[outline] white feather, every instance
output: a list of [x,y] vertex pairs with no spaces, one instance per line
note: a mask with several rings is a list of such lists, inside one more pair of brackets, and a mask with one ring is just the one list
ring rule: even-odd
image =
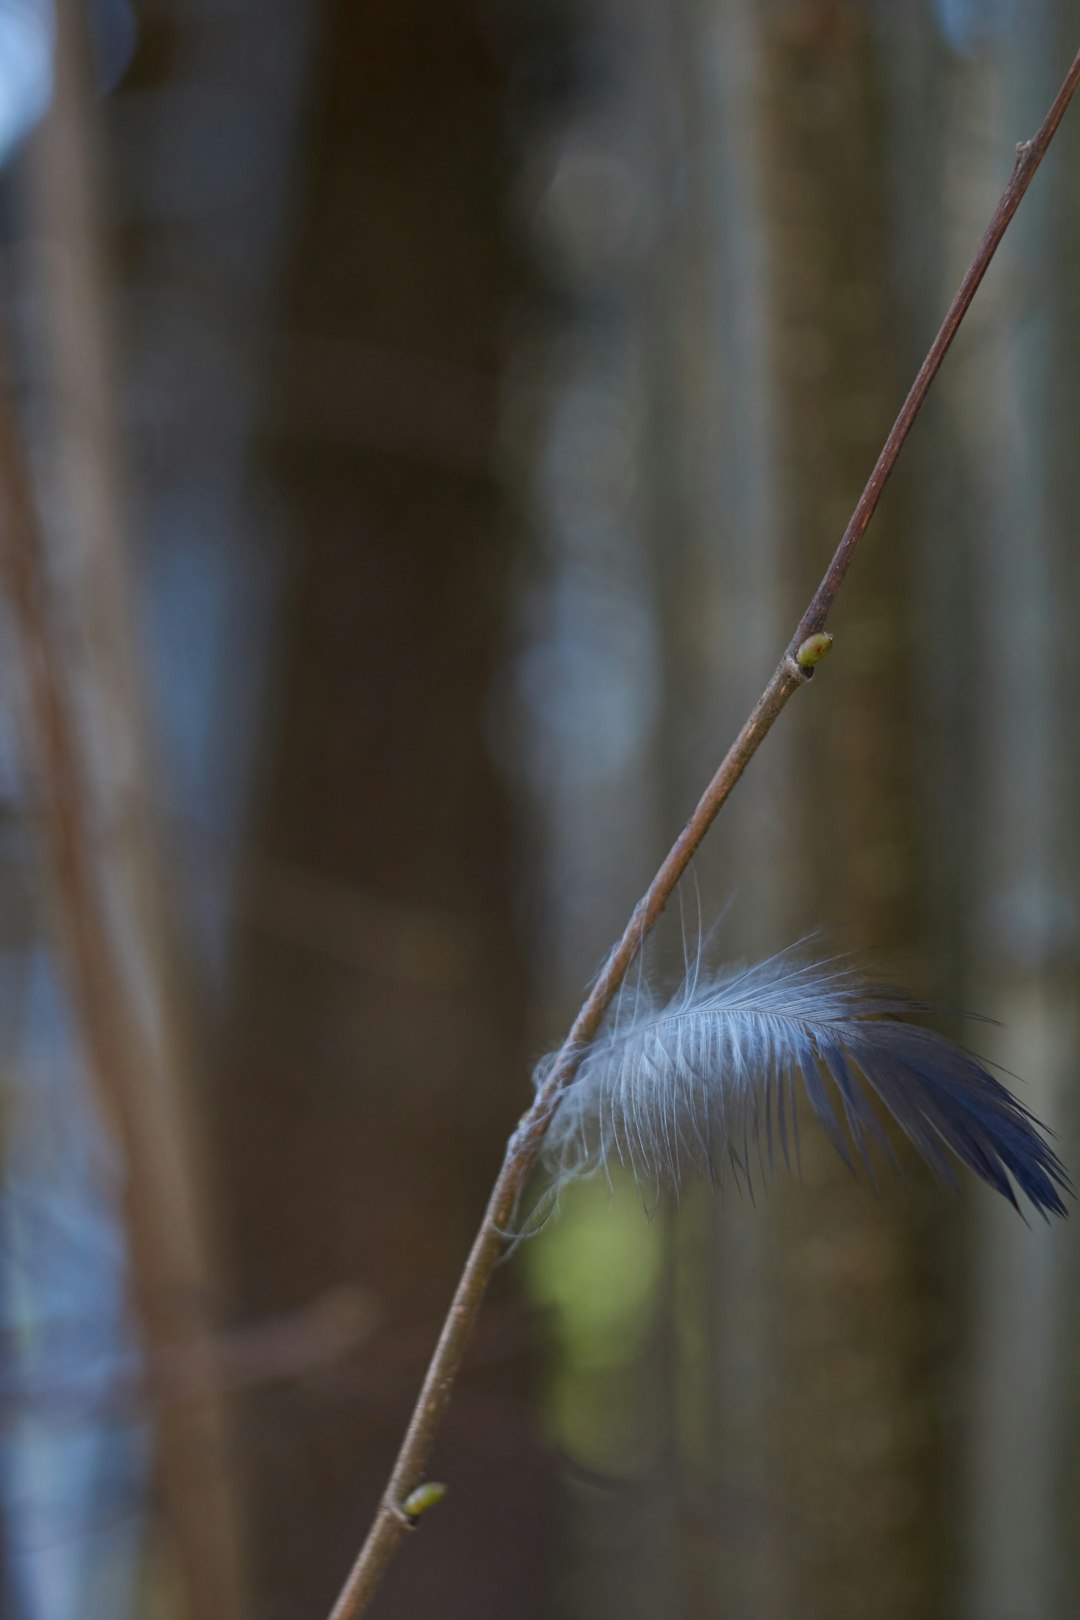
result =
[[[792,1146],[798,1155],[796,1081],[841,1156],[853,1167],[855,1155],[869,1167],[871,1145],[893,1157],[871,1097],[886,1107],[939,1176],[955,1180],[942,1144],[1014,1203],[1014,1179],[1041,1212],[1065,1213],[1057,1188],[1068,1188],[1065,1172],[1028,1112],[970,1053],[910,1019],[923,1008],[902,994],[873,985],[844,959],[807,961],[793,948],[760,964],[707,974],[699,951],[675,995],[664,1001],[643,981],[620,996],[597,1040],[586,1049],[575,1077],[561,1097],[545,1141],[542,1158],[555,1186],[623,1164],[654,1192],[693,1169],[717,1178],[725,1161],[751,1187],[753,1157],[763,1171],[774,1162],[774,1133],[789,1169]],[[538,1086],[551,1068],[547,1058],[535,1072]]]

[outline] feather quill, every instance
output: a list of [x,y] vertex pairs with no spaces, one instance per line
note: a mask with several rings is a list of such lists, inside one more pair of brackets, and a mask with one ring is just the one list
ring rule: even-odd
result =
[[[706,974],[698,956],[675,994],[665,1002],[644,982],[637,984],[628,1014],[620,998],[559,1103],[545,1140],[543,1159],[554,1185],[626,1164],[645,1188],[680,1182],[692,1170],[718,1180],[725,1165],[752,1191],[754,1165],[772,1171],[777,1146],[788,1170],[798,1150],[798,1095],[800,1090],[838,1153],[853,1170],[860,1161],[872,1177],[872,1149],[895,1163],[875,1102],[885,1107],[938,1177],[955,1187],[954,1158],[1018,1207],[1018,1190],[1042,1216],[1066,1214],[1062,1193],[1071,1191],[1067,1174],[1037,1118],[968,1051],[912,1019],[926,1007],[898,991],[875,984],[843,960],[807,961],[794,948],[757,965]],[[538,1086],[551,1066],[549,1058],[536,1068]]]

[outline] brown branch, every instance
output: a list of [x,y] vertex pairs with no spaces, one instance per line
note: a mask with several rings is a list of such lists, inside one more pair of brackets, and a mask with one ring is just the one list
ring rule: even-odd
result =
[[90,1370],[72,1375],[23,1378],[0,1386],[0,1427],[23,1421],[28,1415],[45,1422],[100,1421],[104,1417],[144,1415],[168,1404],[226,1397],[274,1383],[305,1377],[344,1360],[369,1338],[378,1315],[374,1302],[353,1288],[343,1288],[318,1299],[303,1309],[199,1341],[147,1352],[109,1374],[96,1361]]
[[[126,481],[110,360],[109,267],[94,72],[83,0],[57,0],[54,61],[56,90],[50,112],[29,150],[28,190],[43,316],[42,396],[50,415],[48,484],[57,519],[46,534],[33,494],[13,398],[0,397],[0,550],[10,595],[28,764],[40,797],[61,969],[67,978],[88,1080],[122,1158],[126,1260],[132,1302],[148,1354],[183,1347],[198,1355],[206,1331],[199,1302],[208,1289],[214,1251],[201,1184],[186,1000],[180,993],[171,917],[147,805],[151,801],[126,543]],[[220,1405],[210,1391],[198,1404],[161,1406],[155,1414],[152,1460],[176,1571],[177,1613],[243,1620],[247,1605],[238,1495],[227,1470],[228,1438]],[[92,700],[85,712],[107,717],[107,724],[87,728],[75,692]],[[53,593],[73,609],[68,628]],[[7,382],[6,357],[0,352],[0,378]]]
[[[199,1343],[203,1331],[195,1310],[201,1276],[174,1139],[159,1127],[155,1056],[137,1025],[117,954],[100,877],[98,850],[90,820],[90,793],[63,647],[49,600],[46,552],[12,403],[0,385],[0,558],[15,634],[26,746],[42,805],[41,825],[46,851],[61,964],[67,978],[90,1082],[104,1119],[119,1144],[125,1169],[124,1218],[134,1303],[150,1351],[163,1346]],[[208,1404],[194,1413],[161,1412],[158,1432],[161,1450],[168,1453],[169,1509],[185,1556],[183,1568],[190,1585],[191,1614],[239,1615],[242,1590],[229,1519],[208,1514],[205,1503],[222,1499],[226,1487],[216,1411]],[[207,1482],[197,1493],[186,1483],[194,1476]],[[199,1604],[197,1593],[213,1595],[213,1608]],[[0,345],[0,378],[6,370]]]
[[813,667],[829,646],[823,635],[828,615],[915,419],[1002,238],[1059,125],[1080,79],[1080,52],[1036,136],[1018,148],[1014,170],[986,232],[880,454],[832,560],[773,675],[690,818],[634,912],[579,1013],[546,1081],[509,1143],[504,1161],[443,1327],[407,1431],[375,1518],[329,1620],[355,1620],[366,1608],[399,1544],[413,1526],[402,1505],[421,1479],[512,1214],[564,1089],[572,1080],[634,958],[727,797],[795,690],[812,677]]

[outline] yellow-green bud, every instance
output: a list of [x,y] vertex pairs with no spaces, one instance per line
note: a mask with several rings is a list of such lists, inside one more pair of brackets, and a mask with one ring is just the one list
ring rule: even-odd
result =
[[822,631],[807,637],[801,644],[796,654],[796,661],[801,668],[810,669],[817,665],[828,653],[833,643],[833,637],[830,633]]
[[415,1519],[428,1510],[440,1504],[447,1494],[447,1487],[444,1483],[429,1481],[417,1487],[408,1495],[403,1504],[403,1511],[408,1518]]

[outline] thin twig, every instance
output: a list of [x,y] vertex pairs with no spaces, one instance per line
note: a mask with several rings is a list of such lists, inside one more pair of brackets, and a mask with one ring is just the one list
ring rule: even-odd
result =
[[[631,917],[586,1000],[540,1091],[512,1138],[433,1355],[406,1434],[372,1525],[329,1620],[354,1620],[364,1612],[398,1546],[413,1526],[402,1505],[421,1478],[512,1215],[562,1094],[576,1072],[643,941],[664,908],[693,855],[744,770],[794,692],[813,676],[813,663],[829,645],[824,630],[827,618],[901,449],[1002,238],[1050,144],[1080,80],[1080,52],[1035,137],[1018,148],[1011,178],[873,469],[826,572],[770,680],[690,818]],[[811,649],[811,661],[798,657],[809,637],[824,638]]]

